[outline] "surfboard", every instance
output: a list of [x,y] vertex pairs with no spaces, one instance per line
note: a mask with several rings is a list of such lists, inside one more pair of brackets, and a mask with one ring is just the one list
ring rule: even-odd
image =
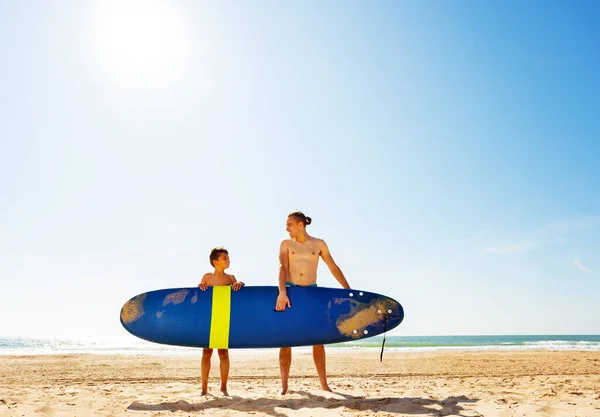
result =
[[162,344],[191,347],[234,349],[239,348],[271,348],[340,343],[374,336],[393,329],[401,323],[404,317],[404,311],[400,303],[389,297],[375,293],[352,289],[317,287],[288,287],[287,292],[291,305],[283,311],[275,311],[275,305],[278,294],[278,286],[245,286],[234,292],[230,286],[215,286],[202,291],[197,287],[161,289],[139,294],[126,302],[120,311],[120,321],[124,328],[133,335],[148,341]]

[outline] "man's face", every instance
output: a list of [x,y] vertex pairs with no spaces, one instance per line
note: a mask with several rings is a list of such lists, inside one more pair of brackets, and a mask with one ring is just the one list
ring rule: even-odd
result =
[[301,228],[300,223],[291,217],[288,217],[286,223],[286,230],[291,238],[295,238],[300,234]]

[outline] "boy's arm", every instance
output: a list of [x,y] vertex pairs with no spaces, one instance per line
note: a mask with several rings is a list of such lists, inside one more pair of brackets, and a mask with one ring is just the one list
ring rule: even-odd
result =
[[347,281],[343,273],[336,263],[332,257],[328,247],[326,243],[322,240],[320,240],[320,254],[332,274],[341,285],[343,288],[350,289],[349,283]]
[[211,275],[210,273],[205,273],[201,281],[198,286],[202,291],[206,290],[209,285],[208,283],[208,279],[209,279]]
[[289,269],[288,242],[289,241],[285,240],[280,243],[279,259],[280,263],[278,283],[279,293],[276,303],[276,311],[284,311],[286,306],[291,308],[291,304],[287,296],[286,285],[286,281],[288,281]]
[[245,285],[244,283],[240,281],[240,282],[237,281],[234,275],[230,275],[230,278],[232,286],[232,290],[236,291],[240,289],[241,287]]

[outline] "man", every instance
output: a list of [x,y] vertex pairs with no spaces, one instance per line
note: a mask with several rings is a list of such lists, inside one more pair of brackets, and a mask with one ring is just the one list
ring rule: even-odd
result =
[[[326,244],[323,240],[310,236],[306,231],[306,226],[311,224],[312,220],[301,212],[295,212],[288,215],[286,226],[286,230],[291,238],[282,241],[280,247],[279,293],[276,303],[276,310],[284,311],[286,307],[291,307],[291,303],[287,295],[286,286],[316,286],[319,257],[325,262],[332,274],[343,287],[349,289],[349,285],[341,270],[334,261]],[[313,357],[321,385],[321,389],[332,392],[327,383],[325,350],[323,345],[313,346]],[[288,386],[288,381],[291,364],[291,347],[280,348],[279,360],[282,383],[281,395],[287,394]]]

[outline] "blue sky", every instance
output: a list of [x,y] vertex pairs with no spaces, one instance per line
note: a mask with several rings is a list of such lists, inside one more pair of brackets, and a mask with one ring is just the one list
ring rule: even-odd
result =
[[[120,306],[130,297],[152,289],[196,285],[209,267],[208,252],[221,244],[231,251],[231,272],[249,285],[277,285],[277,250],[289,211],[301,210],[314,219],[308,232],[325,240],[353,288],[389,294],[403,304],[407,316],[393,335],[534,334],[600,334],[600,192],[600,77],[600,5],[594,1],[467,2],[272,2],[29,2],[7,1],[0,3],[0,279],[2,291],[0,334],[75,337],[129,337],[118,321]],[[319,271],[320,286],[339,286],[323,264]]]

